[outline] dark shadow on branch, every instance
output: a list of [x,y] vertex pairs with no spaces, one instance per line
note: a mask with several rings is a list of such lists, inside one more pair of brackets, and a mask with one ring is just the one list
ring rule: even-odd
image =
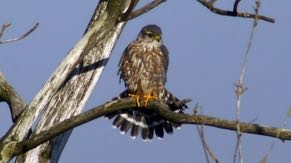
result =
[[99,61],[89,65],[85,66],[83,64],[79,64],[81,65],[81,69],[80,70],[82,71],[80,71],[76,74],[73,75],[78,75],[89,72],[90,71],[97,69],[101,67],[105,66],[109,59],[107,58],[105,58],[100,60]]
[[75,76],[94,70],[106,65],[109,59],[107,58],[106,58],[99,60],[99,61],[89,65],[84,66],[83,62],[80,63],[79,66],[72,71],[71,76],[70,74],[66,80],[65,80],[60,88],[61,88],[71,79]]

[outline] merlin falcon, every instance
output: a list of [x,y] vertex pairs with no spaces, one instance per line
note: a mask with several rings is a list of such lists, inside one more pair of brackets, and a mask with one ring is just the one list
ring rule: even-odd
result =
[[[146,108],[148,101],[152,99],[156,99],[163,100],[169,107],[171,111],[181,113],[188,107],[184,104],[179,104],[180,100],[173,95],[164,87],[167,79],[167,72],[169,60],[168,51],[162,40],[162,32],[159,26],[155,25],[148,25],[143,27],[137,37],[137,39],[130,43],[125,50],[119,63],[119,69],[118,73],[124,82],[126,89],[123,93],[120,94],[120,97],[132,97],[136,99],[137,107],[128,109],[128,110],[116,113],[112,115],[106,115],[109,119],[114,118],[113,122],[113,126],[120,129],[121,133],[126,133],[130,131],[131,138],[136,138],[140,132],[143,140],[151,140],[155,134],[159,138],[164,138],[164,131],[169,134],[173,134],[173,128],[178,128],[182,124],[171,122],[163,118],[153,111]],[[142,107],[139,100],[143,100],[145,104]]]

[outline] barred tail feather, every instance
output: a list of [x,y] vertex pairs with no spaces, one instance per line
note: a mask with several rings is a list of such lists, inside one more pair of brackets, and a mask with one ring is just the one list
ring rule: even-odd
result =
[[[114,118],[113,122],[113,126],[120,129],[121,133],[124,134],[130,131],[131,138],[136,138],[140,133],[143,140],[147,141],[152,139],[155,134],[159,139],[163,138],[165,133],[169,134],[173,134],[174,128],[180,128],[181,124],[168,121],[164,119],[155,112],[144,108],[129,108],[128,110],[109,115],[106,116],[107,118],[112,119]],[[181,101],[169,92],[170,91],[165,90],[160,95],[160,99],[164,100],[168,104],[170,109],[175,112],[182,113],[188,107],[184,104],[179,104]],[[125,90],[119,97],[127,97],[127,92]]]
[[169,106],[170,110],[178,113],[183,113],[184,110],[188,108],[188,107],[185,103],[181,103],[181,100],[180,100],[176,97],[170,92],[166,89],[164,89],[164,90],[160,95],[160,99],[163,99]]
[[142,139],[147,141],[152,139],[153,137],[154,131],[153,133],[153,128],[143,128],[141,134],[142,135]]
[[168,123],[164,123],[164,127],[165,131],[169,134],[173,134],[173,127],[170,123],[169,121]]

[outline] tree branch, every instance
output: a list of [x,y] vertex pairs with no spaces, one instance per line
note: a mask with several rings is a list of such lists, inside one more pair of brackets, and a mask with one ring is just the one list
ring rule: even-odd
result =
[[[52,88],[50,93],[43,94],[43,99],[48,101],[39,100],[45,102],[44,109],[36,128],[32,134],[32,136],[37,134],[72,116],[81,113],[95,86],[98,81],[105,66],[110,57],[113,48],[126,22],[119,22],[119,18],[126,12],[131,12],[137,3],[137,0],[129,0],[125,1],[115,0],[100,0],[98,4],[82,39],[84,46],[73,49],[63,62],[62,64],[66,62],[65,60],[69,59],[71,63],[65,63],[66,67],[54,75],[51,82],[57,81],[57,83],[52,83],[48,88]],[[17,158],[17,163],[32,163],[43,162],[44,159],[52,163],[56,163],[60,157],[72,130],[70,130],[47,142],[38,147],[34,150],[32,150]],[[42,154],[46,152],[46,156]],[[75,54],[72,56],[71,52]]]
[[9,23],[4,23],[2,26],[0,33],[0,37],[1,39],[3,35],[6,29],[7,29],[12,25]]
[[216,163],[220,163],[220,162],[213,151],[212,151],[210,147],[207,143],[204,132],[204,126],[203,123],[200,127],[197,125],[196,125],[198,132],[202,145],[205,155],[207,162],[207,163],[211,163],[210,162],[208,155],[209,154],[212,160]]
[[[258,17],[260,5],[260,1],[258,0],[256,0],[255,4],[256,4],[255,10],[255,14],[256,16],[253,22],[253,24],[251,32],[249,39],[247,48],[243,61],[241,69],[240,76],[238,83],[236,84],[236,88],[235,93],[237,98],[236,109],[237,130],[237,142],[234,155],[234,162],[235,162],[238,153],[238,156],[239,162],[243,162],[243,155],[241,139],[242,139],[242,134],[240,130],[240,123],[239,125],[240,117],[241,103],[242,95],[247,89],[248,88],[244,86],[244,79],[246,71],[248,60],[249,62],[250,52],[251,48],[253,44],[254,35],[258,22]],[[234,9],[235,11],[237,7],[236,7],[240,1],[241,0],[236,0],[235,3]]]
[[128,21],[137,17],[151,10],[159,5],[164,2],[166,2],[166,0],[155,0],[142,7],[141,8],[131,12],[132,13],[128,13],[130,14],[128,15],[125,14],[121,19],[121,21]]
[[233,11],[236,15],[237,13],[237,9],[239,4],[241,0],[237,0],[234,2]]
[[[111,51],[125,23],[126,22],[118,22],[120,16],[130,13],[133,5],[128,5],[128,3],[136,4],[138,0],[125,1],[122,3],[118,0],[100,0],[100,12],[92,17],[99,22],[90,23],[90,27],[83,37],[71,51],[44,86],[14,125],[0,142],[0,162],[10,160],[12,155],[19,154],[32,148],[76,126],[87,122],[85,113],[80,115],[58,123],[71,115],[76,115],[82,110],[108,59]],[[166,105],[160,102],[151,102],[148,107],[158,112],[167,119],[177,122],[188,124],[202,124],[232,130],[236,130],[236,122],[206,116],[198,115],[193,116],[181,114],[173,113],[168,110]],[[284,140],[290,140],[290,130],[275,128],[253,124],[241,123],[241,132],[245,132],[275,137]],[[103,106],[93,115],[89,115],[94,119],[121,109],[125,109],[131,106],[135,106],[135,101],[131,99],[124,99],[120,101],[115,101],[117,106],[113,109],[112,106]],[[31,137],[26,139],[26,135],[31,125],[43,110],[47,116],[42,117],[42,122],[38,124],[37,130]],[[70,114],[64,115],[61,118],[54,115],[57,108],[69,110]],[[42,148],[50,155],[46,157],[53,157],[50,151],[56,151],[55,148],[51,148],[46,145]],[[36,153],[41,150],[37,150],[31,155],[42,157],[41,153]],[[140,9],[140,15],[146,12],[151,8]],[[213,7],[211,11],[218,14],[224,15],[216,11],[221,11],[215,8],[211,5]],[[81,61],[86,64],[84,68],[81,64],[77,69],[76,67]],[[47,135],[45,140],[41,137],[45,131]],[[238,16],[245,13],[238,13],[228,16]],[[67,140],[60,138],[63,143]],[[88,81],[89,84],[84,84],[84,81]],[[123,100],[127,100],[121,106]],[[252,18],[248,15],[243,17]],[[220,10],[228,13],[230,11]],[[91,74],[89,70],[95,71]],[[49,121],[54,117],[53,122]],[[257,19],[262,19],[260,15]],[[154,109],[158,107],[163,109]],[[76,121],[72,122],[75,117]],[[198,0],[201,4],[202,0]],[[75,99],[79,99],[78,103]],[[50,130],[49,126],[53,126]],[[28,154],[27,158],[31,158]],[[51,161],[56,163],[56,160]]]
[[20,97],[14,89],[5,79],[2,73],[0,71],[0,102],[6,102],[9,106],[11,114],[12,120],[14,122],[20,114],[25,108],[26,105],[22,98]]
[[[110,55],[112,49],[122,29],[124,22],[120,23],[116,22],[118,18],[127,7],[127,6],[122,3],[118,0],[101,0],[98,5],[101,9],[96,16],[97,21],[91,27],[71,50],[59,66],[44,85],[43,87],[34,98],[7,133],[2,139],[0,143],[0,161],[5,162],[12,158],[4,151],[11,151],[10,144],[15,144],[25,139],[33,123],[43,110],[53,113],[46,117],[46,119],[50,125],[42,125],[37,129],[43,130],[41,127],[46,127],[52,125],[54,121],[52,123],[51,121],[53,117],[55,121],[66,119],[73,114],[78,114],[82,110],[94,87]],[[60,103],[71,107],[66,107],[70,113],[66,114],[62,114],[62,118],[58,117],[54,108],[61,105]],[[81,68],[76,68],[80,56],[84,56],[83,60],[84,60],[85,67]],[[56,96],[61,89],[62,88],[69,83],[71,82],[69,86],[61,92],[67,96]],[[34,156],[41,157],[44,155],[38,154],[30,154]],[[57,152],[61,153],[61,149]],[[36,157],[33,161],[37,161]],[[64,147],[60,145],[59,148]],[[49,150],[51,153],[53,150]],[[49,106],[52,101],[51,106]]]
[[[32,136],[26,140],[16,144],[15,146],[14,155],[18,155],[31,149],[45,142],[66,131],[90,121],[108,114],[111,114],[122,110],[126,110],[129,108],[137,107],[135,99],[129,98],[123,98],[121,99],[112,101],[91,109],[91,110],[85,112],[65,120],[44,131]],[[237,130],[237,122],[234,120],[227,120],[219,118],[209,116],[201,115],[192,115],[176,113],[169,110],[168,106],[161,101],[154,100],[149,102],[146,109],[150,109],[157,112],[163,117],[171,121],[184,124],[193,124],[200,125],[209,126],[235,131]],[[285,129],[262,125],[249,123],[240,123],[240,127],[241,131],[246,133],[267,136],[277,138],[283,141],[286,140],[291,140],[291,130]],[[142,101],[140,105],[145,105]]]
[[[9,43],[21,40],[22,39],[23,39],[33,32],[39,25],[38,21],[32,28],[23,34],[19,37],[15,38],[2,41],[0,39],[0,44]],[[5,31],[5,30],[9,28],[11,24],[7,23],[8,24],[4,24],[3,23],[2,28],[0,32],[0,38],[2,37]]]
[[204,6],[208,8],[211,11],[216,14],[227,16],[239,17],[246,18],[258,19],[266,21],[271,23],[275,23],[275,19],[268,17],[260,15],[258,15],[247,13],[243,13],[237,12],[237,8],[240,1],[241,0],[237,0],[235,1],[233,11],[219,9],[219,8],[214,7],[213,3],[211,1],[209,2],[206,0],[196,0]]

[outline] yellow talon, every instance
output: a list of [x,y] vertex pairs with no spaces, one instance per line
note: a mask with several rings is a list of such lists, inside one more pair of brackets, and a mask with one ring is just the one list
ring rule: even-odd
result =
[[158,96],[149,94],[150,95],[144,95],[143,97],[145,100],[145,108],[147,105],[149,100],[152,99],[158,99]]
[[127,95],[130,97],[132,97],[136,99],[137,106],[140,107],[141,107],[140,102],[140,98],[141,100],[142,95],[130,94]]
[[140,95],[132,94],[128,94],[129,97],[132,97],[136,99],[136,103],[138,107],[141,107],[140,101],[142,97],[145,102],[145,105],[144,106],[146,107],[150,99],[158,99],[158,96],[150,94],[148,95]]

